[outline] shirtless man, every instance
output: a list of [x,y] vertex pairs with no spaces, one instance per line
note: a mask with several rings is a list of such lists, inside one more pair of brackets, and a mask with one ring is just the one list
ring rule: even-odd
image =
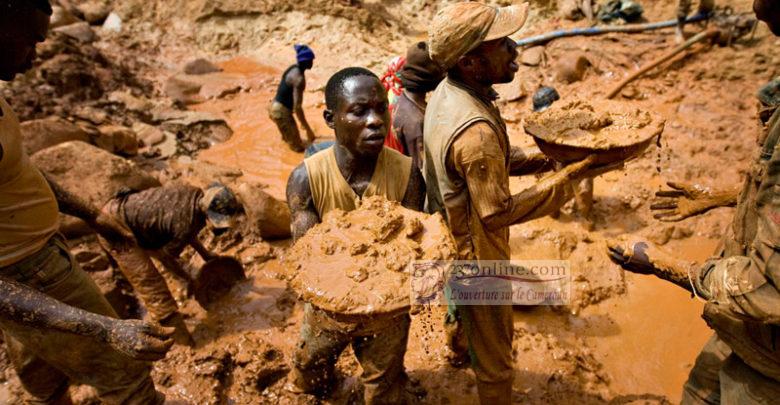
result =
[[[164,357],[173,342],[169,337],[173,330],[136,320],[120,320],[91,278],[73,260],[63,239],[57,234],[58,220],[57,201],[43,176],[31,163],[23,149],[19,122],[8,104],[0,97],[0,323],[12,364],[20,379],[28,402],[69,404],[68,386],[71,382],[95,387],[102,401],[111,404],[162,404],[165,397],[156,391],[150,375],[150,362]],[[45,39],[52,10],[47,0],[0,0],[0,80],[8,81],[31,68],[35,53],[35,45]],[[94,211],[89,217],[91,224],[112,237],[123,237]]]
[[296,152],[304,152],[305,146],[300,137],[300,133],[293,116],[294,112],[302,128],[306,131],[309,145],[315,140],[315,134],[307,122],[302,105],[304,92],[306,88],[305,71],[312,68],[315,56],[312,50],[306,45],[295,45],[297,63],[291,66],[283,73],[276,95],[269,108],[269,116],[274,122],[282,135],[283,140]]
[[[322,220],[323,216],[335,208],[347,211],[356,209],[363,198],[378,195],[400,202],[408,209],[422,210],[425,197],[425,186],[421,173],[412,164],[411,159],[383,145],[390,121],[387,96],[377,76],[364,68],[347,68],[335,74],[327,83],[325,120],[336,136],[335,145],[308,158],[294,170],[288,181],[287,198],[292,214],[292,235],[297,239]],[[408,380],[403,365],[410,322],[408,311],[364,319],[358,323],[353,320],[340,318],[337,314],[327,313],[307,302],[305,309],[301,338],[294,355],[292,377],[295,391],[325,395],[332,391],[334,382],[334,366],[341,352],[351,344],[363,370],[361,377],[365,390],[364,397],[367,404],[403,404],[413,400],[406,389]]]

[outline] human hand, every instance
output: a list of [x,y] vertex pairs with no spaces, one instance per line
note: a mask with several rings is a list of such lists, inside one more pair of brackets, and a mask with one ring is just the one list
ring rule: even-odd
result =
[[174,342],[172,338],[175,328],[169,327],[164,327],[139,320],[114,320],[107,330],[107,343],[113,348],[121,352],[134,359],[144,361],[155,361],[164,358],[166,354]]
[[651,211],[655,211],[654,218],[660,221],[667,222],[677,222],[692,216],[698,215],[716,207],[721,206],[721,199],[714,195],[710,189],[697,184],[688,184],[684,183],[668,182],[667,184],[672,190],[662,190],[655,193],[657,199],[655,203],[650,206]]
[[607,245],[609,258],[615,263],[619,265],[625,270],[641,274],[651,274],[655,273],[656,269],[651,260],[647,255],[647,251],[650,246],[648,242],[642,241],[634,241],[623,239],[615,239],[607,241]]

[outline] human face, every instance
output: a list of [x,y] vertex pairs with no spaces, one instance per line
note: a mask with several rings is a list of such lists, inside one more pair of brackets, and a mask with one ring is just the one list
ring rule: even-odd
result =
[[780,36],[780,0],[755,0],[753,4],[753,8],[758,19],[765,22],[776,36]]
[[298,64],[301,69],[305,71],[311,69],[313,66],[313,60],[309,60],[307,61],[303,61]]
[[472,70],[476,76],[477,80],[487,85],[512,82],[519,67],[516,61],[518,55],[516,42],[507,37],[483,43],[468,55],[465,57],[471,59]]
[[49,16],[38,10],[22,10],[3,17],[0,24],[4,26],[0,34],[0,80],[9,81],[13,79],[16,74],[23,73],[31,68],[36,55],[35,48],[36,44],[44,41],[49,27]]
[[325,111],[325,119],[329,127],[334,129],[338,143],[357,156],[376,157],[382,150],[390,119],[387,96],[379,80],[369,76],[355,76],[346,80],[343,84],[342,94],[339,98],[335,111]]

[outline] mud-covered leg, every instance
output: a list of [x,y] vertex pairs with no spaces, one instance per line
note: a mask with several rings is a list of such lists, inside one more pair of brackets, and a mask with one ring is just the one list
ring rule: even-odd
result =
[[335,381],[335,365],[339,356],[350,342],[350,338],[347,334],[325,329],[323,320],[325,316],[308,303],[305,306],[300,339],[293,356],[293,367],[290,375],[291,387],[296,392],[326,396],[333,392]]
[[476,375],[478,392],[481,404],[510,404],[512,400],[513,364],[512,357],[513,317],[512,305],[463,305],[458,308],[463,320],[465,332],[468,338],[472,367]]
[[388,328],[369,336],[355,338],[353,342],[353,348],[357,358],[363,369],[361,379],[365,388],[365,400],[367,405],[388,404],[407,404],[416,401],[406,390],[408,379],[404,367],[404,358],[406,351],[410,322],[410,315],[406,314],[390,320]]

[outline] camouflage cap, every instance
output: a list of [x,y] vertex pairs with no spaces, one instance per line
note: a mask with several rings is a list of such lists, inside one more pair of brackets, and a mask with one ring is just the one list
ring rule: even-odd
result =
[[476,2],[463,2],[448,6],[439,11],[433,20],[429,33],[429,52],[432,60],[438,64],[446,71],[453,67],[461,57],[479,46],[483,42],[494,40],[514,34],[524,25],[528,15],[528,3],[503,7],[496,7]]

